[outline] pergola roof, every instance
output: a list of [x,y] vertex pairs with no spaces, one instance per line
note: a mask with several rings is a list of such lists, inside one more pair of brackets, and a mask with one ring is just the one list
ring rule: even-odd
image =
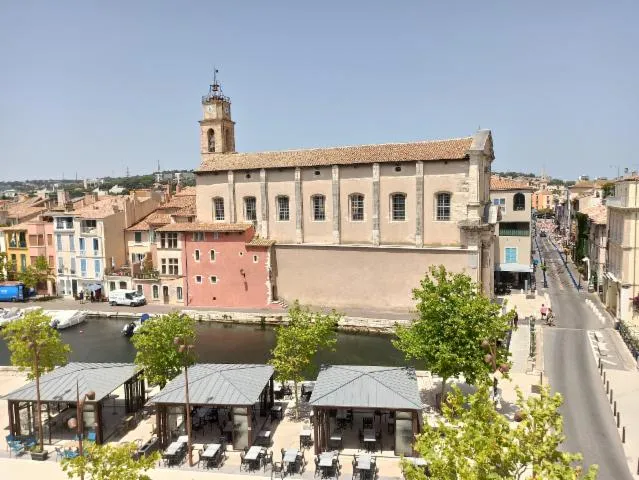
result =
[[315,407],[352,408],[407,410],[421,410],[422,406],[415,369],[408,367],[361,366],[345,365],[322,366],[316,381],[312,395],[309,403]]
[[[275,371],[271,365],[247,364],[196,364],[188,369],[189,385],[189,402],[194,405],[217,405],[250,406],[257,402],[263,390]],[[185,380],[183,372],[166,385],[160,392],[150,399],[149,403],[158,404],[185,404]]]
[[[75,403],[77,398],[76,393],[76,384],[81,395],[93,390],[96,394],[95,401],[100,401],[128,380],[136,375],[136,365],[128,363],[86,363],[74,362],[58,368],[40,378],[41,402],[66,402]],[[36,401],[35,380],[6,395],[3,399],[11,401]]]

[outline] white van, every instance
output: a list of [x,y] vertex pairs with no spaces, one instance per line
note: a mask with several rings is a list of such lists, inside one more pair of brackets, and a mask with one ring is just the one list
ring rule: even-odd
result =
[[113,306],[117,305],[134,306],[138,306],[146,304],[146,300],[144,296],[140,293],[135,290],[117,289],[119,290],[114,290],[109,293],[109,303]]

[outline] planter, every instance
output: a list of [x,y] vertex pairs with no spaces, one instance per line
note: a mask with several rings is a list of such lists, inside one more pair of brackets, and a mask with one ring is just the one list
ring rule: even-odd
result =
[[39,461],[46,461],[48,457],[48,453],[47,449],[42,451],[32,451],[30,452],[31,458],[32,460]]

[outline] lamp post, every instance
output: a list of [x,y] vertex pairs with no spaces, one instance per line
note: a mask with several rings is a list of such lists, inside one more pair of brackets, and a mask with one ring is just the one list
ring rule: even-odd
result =
[[[80,398],[78,379],[76,379],[76,418],[69,419],[68,423],[69,429],[76,429],[78,438],[78,453],[80,457],[83,457],[83,423],[84,425],[83,418],[84,404],[86,400],[93,401],[95,400],[96,395],[94,391],[90,391],[83,394],[82,398]],[[83,467],[80,471],[80,479],[84,480],[84,470]]]
[[187,450],[189,466],[193,466],[192,457],[191,425],[190,399],[189,398],[189,387],[188,372],[189,354],[195,346],[189,343],[189,338],[177,336],[174,339],[174,344],[176,345],[178,353],[181,354],[184,362],[185,390],[186,423],[187,443]]

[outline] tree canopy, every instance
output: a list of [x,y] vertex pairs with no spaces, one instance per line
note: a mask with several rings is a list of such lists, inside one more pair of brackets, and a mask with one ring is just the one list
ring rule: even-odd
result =
[[[133,344],[137,350],[135,362],[138,367],[143,368],[145,377],[150,384],[164,387],[168,382],[179,374],[184,366],[185,359],[184,354],[180,353],[173,340],[177,337],[185,338],[192,345],[195,341],[195,322],[193,318],[178,312],[172,312],[158,318],[153,318],[144,322],[132,338]],[[195,356],[191,354],[186,357],[187,365],[195,364]]]
[[153,469],[160,458],[159,452],[154,452],[150,455],[133,458],[137,447],[133,442],[123,444],[106,444],[102,445],[90,444],[86,445],[86,455],[70,459],[64,459],[61,464],[63,470],[70,479],[82,477],[82,473],[87,474],[91,480],[151,480],[145,472]]
[[[502,316],[502,307],[494,303],[482,293],[479,287],[468,275],[447,272],[444,266],[432,266],[418,288],[413,290],[413,296],[417,303],[417,319],[408,326],[396,326],[396,338],[392,343],[409,358],[423,361],[425,368],[442,377],[442,399],[447,379],[463,374],[467,382],[472,384],[488,375],[494,364],[501,365],[507,361],[508,353],[505,348],[498,347],[498,341],[504,338],[509,327],[512,312]],[[496,348],[495,355],[490,362],[486,362],[486,340],[491,348]]]
[[342,315],[334,311],[327,314],[312,311],[307,307],[302,307],[297,300],[288,310],[289,324],[278,327],[276,331],[276,345],[272,352],[270,363],[275,369],[279,380],[284,382],[293,380],[295,387],[296,409],[297,413],[298,398],[297,384],[304,379],[303,374],[310,369],[314,357],[321,349],[333,349],[336,342],[336,327]]
[[[519,390],[517,404],[518,410],[514,417],[521,421],[512,427],[508,419],[496,410],[490,397],[488,384],[484,381],[474,394],[465,397],[456,386],[449,394],[442,410],[443,418],[438,419],[434,426],[425,421],[423,432],[415,443],[415,449],[428,463],[431,477],[443,480],[467,480],[541,478],[548,480],[596,479],[597,466],[591,466],[586,473],[577,463],[581,460],[581,455],[564,452],[559,449],[564,440],[562,419],[558,410],[562,402],[561,394],[550,395],[548,388],[543,388],[539,396],[531,396],[525,399]],[[426,480],[425,473],[407,463],[403,464],[407,480]]]
[[27,288],[36,288],[47,281],[49,273],[49,265],[45,257],[39,256],[34,263],[18,274],[18,280],[24,283]]

